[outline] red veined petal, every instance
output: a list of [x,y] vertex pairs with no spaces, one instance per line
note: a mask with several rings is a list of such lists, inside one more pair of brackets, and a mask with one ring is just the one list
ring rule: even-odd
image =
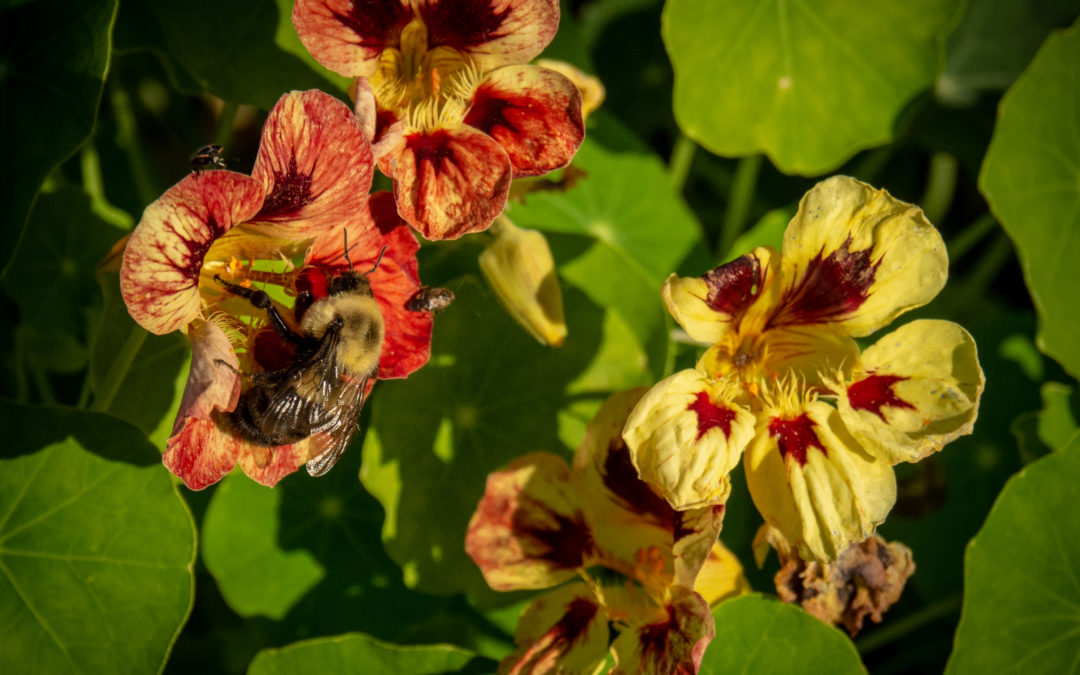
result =
[[592,538],[581,511],[579,496],[572,481],[570,469],[562,459],[549,453],[530,453],[516,460],[504,470],[489,475],[484,493],[469,523],[465,539],[465,550],[480,569],[489,586],[497,590],[533,589],[554,586],[572,577],[586,565],[592,551]]
[[520,617],[515,633],[515,641],[519,649],[502,661],[498,672],[510,675],[538,675],[552,673],[594,673],[603,661],[607,650],[610,632],[609,623],[602,606],[585,583],[575,582],[540,596],[529,605]]
[[665,608],[666,620],[641,624],[634,622],[619,634],[613,643],[611,649],[617,664],[611,671],[611,675],[627,675],[639,673],[672,673],[682,675],[691,675],[698,672],[705,650],[715,634],[715,625],[708,605],[700,595],[684,587],[678,586],[672,588],[671,596]]
[[163,457],[163,464],[175,475],[181,478],[189,489],[201,490],[219,481],[233,469],[240,454],[241,441],[230,434],[210,418],[191,417],[183,420],[178,419],[181,428],[167,441],[167,449]]
[[194,173],[184,178],[147,207],[125,248],[120,273],[121,294],[134,321],[152,333],[163,334],[185,327],[200,314],[199,277],[205,256],[212,243],[235,225],[243,222],[255,214],[263,203],[263,189],[259,182],[245,175],[225,170]]
[[379,57],[385,48],[396,46],[402,30],[412,17],[412,10],[402,0],[297,0],[292,11],[292,22],[303,44],[320,64],[345,77],[370,76],[376,71]]
[[384,143],[388,143],[391,171],[395,184],[398,212],[413,227],[429,240],[454,239],[468,233],[486,229],[505,206],[512,174],[512,167],[508,156],[499,143],[486,134],[464,124],[450,128],[440,128],[425,133],[388,130]]
[[516,177],[538,175],[568,165],[584,138],[585,131],[581,111],[581,96],[579,90],[563,75],[537,66],[517,65],[500,68],[493,72],[476,89],[464,121],[494,138],[503,146],[510,158]]
[[311,238],[351,218],[364,207],[373,177],[373,157],[370,145],[359,122],[346,104],[318,90],[286,93],[273,108],[264,126],[258,155],[253,170],[253,177],[263,183],[266,195],[262,208],[253,219],[255,228],[273,236],[294,239]]
[[272,487],[287,475],[295,472],[308,459],[306,445],[310,442],[310,438],[294,444],[269,448],[241,442],[238,462],[241,468],[248,477],[265,486]]
[[558,0],[415,0],[416,10],[427,28],[429,48],[449,47],[477,58],[489,69],[504,64],[526,63],[539,55],[555,36],[560,21]]

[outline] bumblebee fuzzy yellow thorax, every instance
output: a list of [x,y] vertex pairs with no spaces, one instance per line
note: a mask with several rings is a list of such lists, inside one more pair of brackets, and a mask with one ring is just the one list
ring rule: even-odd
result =
[[357,292],[346,292],[323,299],[313,304],[304,315],[300,328],[305,334],[320,340],[330,323],[339,317],[343,322],[335,356],[338,364],[345,372],[356,377],[371,376],[377,371],[385,334],[383,318],[377,302],[372,296]]

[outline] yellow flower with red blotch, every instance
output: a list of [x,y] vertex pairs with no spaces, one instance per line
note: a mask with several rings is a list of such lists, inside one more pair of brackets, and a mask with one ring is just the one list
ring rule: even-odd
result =
[[[709,604],[748,591],[739,562],[716,541],[725,508],[718,505],[677,512],[636,475],[620,435],[627,416],[643,392],[638,390],[611,396],[591,423],[570,467],[560,457],[547,453],[529,453],[488,477],[486,490],[468,527],[465,546],[490,586],[498,590],[541,589],[577,579],[537,598],[523,613],[516,631],[517,650],[503,661],[500,673],[597,672],[610,650],[616,664],[611,673],[658,672],[697,672],[705,648],[715,632]],[[620,633],[611,641],[612,626]]]
[[692,339],[711,345],[693,369],[678,372],[654,386],[631,413],[623,433],[635,466],[643,478],[678,510],[723,503],[729,491],[728,474],[742,458],[751,495],[761,514],[809,559],[829,561],[850,544],[866,539],[885,518],[895,500],[894,463],[919,460],[972,430],[984,381],[973,339],[962,327],[948,321],[920,320],[903,325],[862,352],[855,341],[878,330],[906,311],[926,304],[943,288],[948,273],[944,241],[918,208],[851,178],[834,176],[807,192],[784,235],[782,252],[764,246],[696,278],[669,277],[662,292],[669,311]]

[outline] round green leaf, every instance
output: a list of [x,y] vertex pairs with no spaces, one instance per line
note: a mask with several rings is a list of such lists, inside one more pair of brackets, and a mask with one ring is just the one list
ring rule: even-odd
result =
[[295,603],[323,577],[324,569],[306,549],[283,551],[277,539],[282,490],[269,490],[242,475],[234,473],[221,482],[215,491],[207,510],[204,521],[202,556],[208,569],[217,581],[220,589],[232,608],[243,616],[263,615],[276,619],[282,618]]
[[866,673],[853,644],[843,633],[808,614],[799,607],[754,594],[723,602],[712,611],[717,631],[703,658],[699,675],[718,675],[728,673],[789,673],[834,675]]
[[896,117],[913,96],[931,85],[939,67],[941,37],[957,6],[956,0],[922,0],[882,3],[848,0],[823,3],[787,2],[668,0],[663,16],[662,32],[675,72],[674,112],[682,131],[711,151],[722,156],[740,156],[764,152],[782,172],[817,175],[835,168],[857,151],[890,142]]
[[72,154],[93,129],[104,80],[109,64],[112,25],[116,14],[116,0],[42,0],[0,12],[0,97],[4,102],[0,112],[0,143],[5,157],[0,164],[0,219],[4,224],[0,248],[0,265],[10,256],[34,199],[47,174],[58,164]]
[[[460,671],[476,657],[471,652],[449,645],[402,646],[384,643],[362,634],[352,634],[304,641],[277,649],[267,649],[259,652],[247,671],[248,675],[319,675],[330,673],[337,675],[446,675]],[[468,672],[482,672],[470,668]]]
[[1080,376],[1080,315],[1074,309],[1080,291],[1080,275],[1076,275],[1076,260],[1080,259],[1080,99],[1075,95],[1080,88],[1080,30],[1077,26],[1051,35],[1025,72],[1008,91],[1000,104],[997,125],[979,177],[979,186],[994,213],[1014,241],[1040,321],[1038,347],[1061,363],[1073,376]]
[[479,283],[472,279],[454,288],[455,302],[436,317],[431,362],[404,381],[379,382],[373,393],[371,427],[364,443],[361,480],[387,511],[382,534],[388,554],[403,568],[406,585],[429,593],[446,594],[462,592],[510,603],[514,597],[489,591],[475,563],[463,552],[466,526],[483,493],[487,474],[518,456],[533,451],[560,452],[577,445],[596,405],[611,391],[647,384],[648,376],[642,369],[643,356],[625,329],[571,287],[563,287],[569,335],[561,349],[545,348],[515,325]]
[[1076,508],[1075,487],[1080,481],[1080,437],[1075,436],[1068,447],[1028,465],[1008,482],[987,518],[984,527],[969,545],[966,553],[964,603],[953,654],[946,670],[951,675],[994,672],[1057,673],[1073,672],[1080,659],[1080,512]]
[[0,626],[0,673],[152,673],[160,671],[191,606],[193,596],[194,524],[158,456],[136,428],[107,416],[63,410],[33,409],[0,402],[0,422],[7,438],[5,458],[0,460]]

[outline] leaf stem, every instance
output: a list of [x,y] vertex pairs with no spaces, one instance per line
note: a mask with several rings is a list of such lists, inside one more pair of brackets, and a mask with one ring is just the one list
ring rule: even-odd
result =
[[997,222],[992,214],[986,213],[967,226],[964,230],[950,240],[947,245],[948,249],[948,256],[951,263],[961,258],[997,228]]
[[858,651],[863,656],[881,647],[898,640],[926,625],[933,623],[953,614],[960,610],[962,603],[962,595],[958,593],[946,597],[898,620],[885,626],[855,643]]
[[90,407],[93,412],[106,412],[111,405],[137,354],[147,336],[147,331],[137,326],[133,326],[112,363],[101,384]]
[[215,140],[217,144],[227,148],[230,140],[234,122],[238,109],[238,105],[236,102],[226,101],[220,115],[218,131]]
[[676,141],[672,152],[669,167],[669,175],[671,184],[678,195],[682,193],[691,167],[696,148],[695,142],[685,135],[680,135]]
[[739,159],[732,181],[729,198],[716,249],[721,257],[726,258],[732,245],[745,228],[746,222],[753,199],[762,162],[762,155],[756,154]]
[[955,157],[945,152],[936,152],[931,155],[926,187],[920,202],[927,219],[932,223],[940,223],[947,213],[955,194],[957,179],[958,163]]

